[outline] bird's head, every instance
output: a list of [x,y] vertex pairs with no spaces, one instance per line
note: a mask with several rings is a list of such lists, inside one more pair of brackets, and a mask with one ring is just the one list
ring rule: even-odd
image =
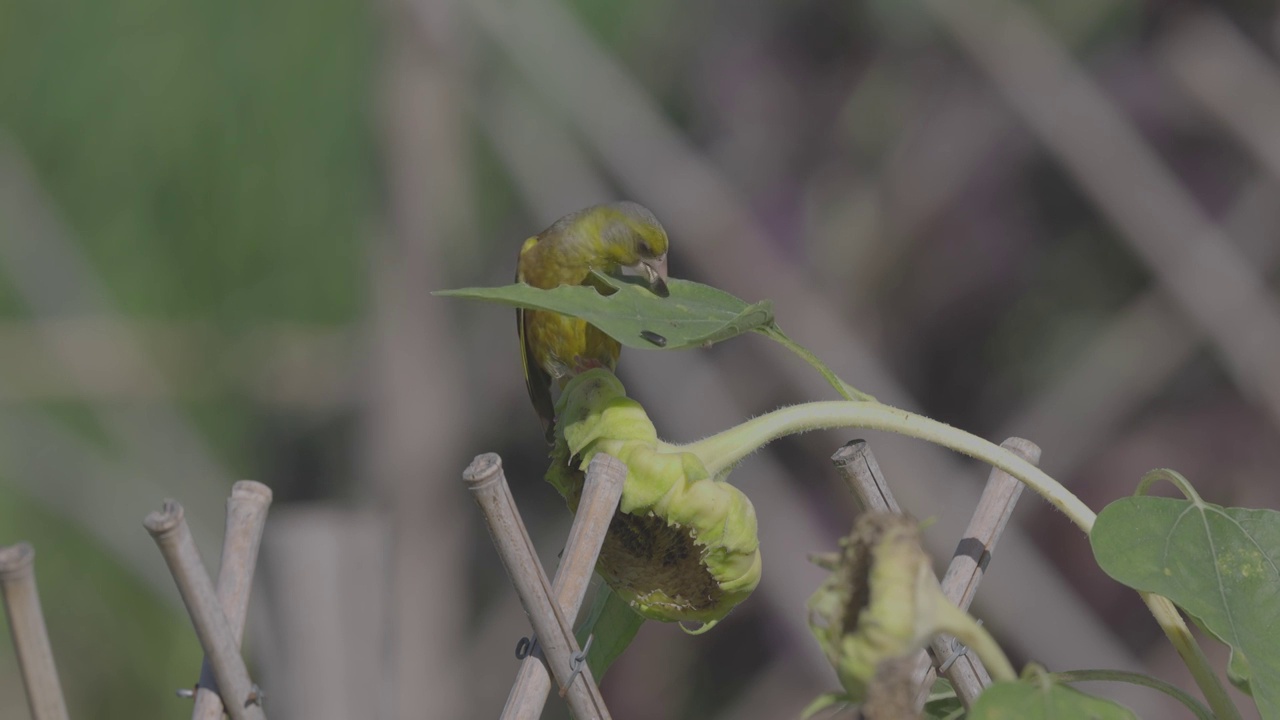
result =
[[632,270],[644,278],[656,293],[666,295],[668,238],[667,233],[651,211],[635,202],[623,201],[598,206],[594,209],[599,215],[599,236],[603,242],[603,250],[609,262]]

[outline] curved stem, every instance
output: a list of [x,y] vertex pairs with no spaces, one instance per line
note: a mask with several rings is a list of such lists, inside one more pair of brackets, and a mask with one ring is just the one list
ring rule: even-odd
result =
[[1139,593],[1164,633],[1187,666],[1213,712],[1219,720],[1240,720],[1239,711],[1229,697],[1220,679],[1213,670],[1206,656],[1173,603],[1168,599],[1160,595],[1140,591]]
[[1143,496],[1148,494],[1151,485],[1160,480],[1164,480],[1174,485],[1187,499],[1197,506],[1201,507],[1205,504],[1190,482],[1182,475],[1176,471],[1164,467],[1147,472],[1141,479],[1135,491],[1135,496]]
[[774,322],[766,326],[754,329],[759,333],[776,341],[803,359],[816,369],[840,395],[851,401],[858,401],[877,402],[874,397],[855,388],[842,380],[824,363],[808,349],[789,338]]
[[1007,472],[1041,495],[1052,505],[1062,511],[1087,534],[1091,528],[1097,515],[1053,478],[1018,456],[988,441],[938,421],[876,402],[833,401],[809,403],[787,407],[757,417],[711,437],[675,448],[697,454],[713,476],[731,467],[772,440],[786,435],[820,429],[853,428],[883,430],[931,442],[980,460]]
[[[1241,717],[1217,675],[1174,604],[1165,597],[1151,593],[1139,592],[1161,628],[1189,669],[1216,716],[1222,720],[1237,720]],[[1163,468],[1150,471],[1143,476],[1135,492],[1137,496],[1148,494],[1151,485],[1160,480],[1165,480],[1176,486],[1190,502],[1201,507],[1205,504],[1192,485],[1178,472]]]
[[1188,693],[1169,683],[1141,673],[1116,670],[1078,670],[1072,671],[1049,673],[1049,677],[1058,682],[1068,683],[1103,681],[1108,682],[1121,682],[1150,688],[1166,694],[1176,699],[1189,709],[1200,720],[1214,720],[1214,715],[1201,703]]
[[[1059,483],[1035,466],[995,444],[938,421],[876,402],[837,401],[808,403],[779,409],[702,440],[673,448],[697,454],[713,476],[722,473],[769,442],[785,435],[814,430],[846,427],[888,431],[940,445],[998,467],[1025,484],[1066,515],[1087,534],[1096,520],[1096,514]],[[1239,720],[1239,714],[1177,610],[1169,600],[1159,595],[1141,593],[1152,614],[1189,669],[1213,711],[1221,720]]]

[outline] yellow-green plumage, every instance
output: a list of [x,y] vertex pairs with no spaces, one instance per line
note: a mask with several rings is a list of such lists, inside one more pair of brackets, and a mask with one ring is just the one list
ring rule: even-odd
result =
[[[669,238],[652,213],[634,202],[617,202],[593,206],[561,218],[543,232],[525,241],[518,258],[516,280],[542,289],[582,284],[593,270],[611,274],[624,266],[642,270],[652,286],[663,283]],[[554,409],[551,392],[553,379],[562,386],[571,376],[595,367],[615,369],[621,345],[585,321],[546,311],[517,309],[517,321],[526,381],[530,397],[543,423],[548,442],[553,439]]]

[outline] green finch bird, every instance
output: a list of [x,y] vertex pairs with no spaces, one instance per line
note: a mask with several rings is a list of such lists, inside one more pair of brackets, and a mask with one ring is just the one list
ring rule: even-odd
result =
[[[649,209],[632,202],[614,202],[593,206],[564,216],[541,233],[524,241],[518,258],[516,280],[541,289],[583,284],[593,269],[610,275],[624,266],[640,273],[654,289],[665,295],[666,263],[669,237]],[[619,343],[585,321],[546,311],[517,309],[517,322],[528,393],[543,425],[549,444],[554,438],[554,408],[551,393],[553,379],[562,387],[570,377],[595,367],[614,369],[621,350]]]

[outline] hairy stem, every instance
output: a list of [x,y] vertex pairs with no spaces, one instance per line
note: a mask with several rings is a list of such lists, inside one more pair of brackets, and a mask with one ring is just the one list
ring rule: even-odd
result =
[[833,401],[809,403],[782,408],[755,418],[711,437],[677,448],[698,455],[713,475],[728,469],[769,442],[782,436],[819,429],[856,428],[888,431],[934,443],[980,460],[1005,471],[1031,488],[1064,513],[1087,534],[1096,519],[1095,513],[1053,478],[1018,456],[990,442],[938,421],[876,402]]
[[1163,596],[1151,593],[1139,592],[1160,627],[1188,668],[1214,714],[1220,720],[1240,720],[1239,711],[1229,697],[1224,686],[1174,604]]
[[809,350],[791,339],[775,324],[770,324],[755,330],[776,341],[803,359],[816,369],[840,395],[851,401],[858,401],[877,402],[874,397],[855,388],[842,380],[831,369]]
[[[810,403],[782,408],[755,418],[708,438],[675,448],[696,454],[713,475],[720,474],[772,440],[791,434],[822,429],[857,428],[887,431],[930,442],[983,461],[1006,472],[1025,484],[1066,515],[1087,535],[1096,521],[1096,514],[1074,495],[1043,471],[1014,454],[988,441],[941,422],[876,402],[835,401]],[[1223,720],[1238,720],[1239,714],[1174,605],[1164,596],[1140,593],[1158,623],[1192,673],[1214,713]]]

